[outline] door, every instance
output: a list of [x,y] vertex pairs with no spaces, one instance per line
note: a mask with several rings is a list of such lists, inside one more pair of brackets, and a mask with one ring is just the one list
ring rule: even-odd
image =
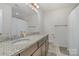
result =
[[54,43],[58,46],[67,47],[67,43],[68,45],[67,41],[68,37],[67,38],[68,32],[67,25],[56,25],[54,26],[55,30],[54,39]]

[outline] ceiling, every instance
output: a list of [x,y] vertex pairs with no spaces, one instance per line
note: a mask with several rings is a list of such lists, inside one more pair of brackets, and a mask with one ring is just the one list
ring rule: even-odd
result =
[[43,12],[46,12],[54,10],[61,8],[72,7],[74,7],[78,5],[78,3],[41,3],[39,4],[41,9],[42,9]]

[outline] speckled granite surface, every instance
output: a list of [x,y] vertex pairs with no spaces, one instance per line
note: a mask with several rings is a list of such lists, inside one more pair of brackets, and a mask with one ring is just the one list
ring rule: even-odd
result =
[[30,46],[38,41],[42,38],[48,34],[42,34],[38,35],[30,35],[24,38],[20,38],[23,39],[31,39],[29,40],[24,41],[25,43],[13,45],[15,44],[12,43],[14,40],[2,42],[0,42],[0,56],[12,56],[16,55],[22,51]]

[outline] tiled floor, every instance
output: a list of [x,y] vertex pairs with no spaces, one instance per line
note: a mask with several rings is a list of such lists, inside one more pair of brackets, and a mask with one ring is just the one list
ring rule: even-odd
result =
[[68,52],[67,48],[63,47],[59,47],[53,44],[50,44],[49,47],[48,56],[68,56],[69,54],[69,50]]

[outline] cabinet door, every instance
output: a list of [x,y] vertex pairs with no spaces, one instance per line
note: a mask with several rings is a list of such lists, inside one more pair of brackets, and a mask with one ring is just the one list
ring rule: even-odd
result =
[[31,56],[41,56],[41,48],[40,48]]
[[39,48],[47,39],[48,41],[48,35],[44,37],[38,42],[39,44]]
[[41,47],[42,56],[45,56],[46,54],[45,43],[44,41],[44,43]]
[[35,44],[33,45],[27,49],[20,53],[20,56],[31,56],[38,48],[37,49],[37,44]]
[[46,48],[46,55],[47,55],[49,47],[49,42],[50,41],[46,40],[46,44],[44,45],[46,45],[45,50]]

